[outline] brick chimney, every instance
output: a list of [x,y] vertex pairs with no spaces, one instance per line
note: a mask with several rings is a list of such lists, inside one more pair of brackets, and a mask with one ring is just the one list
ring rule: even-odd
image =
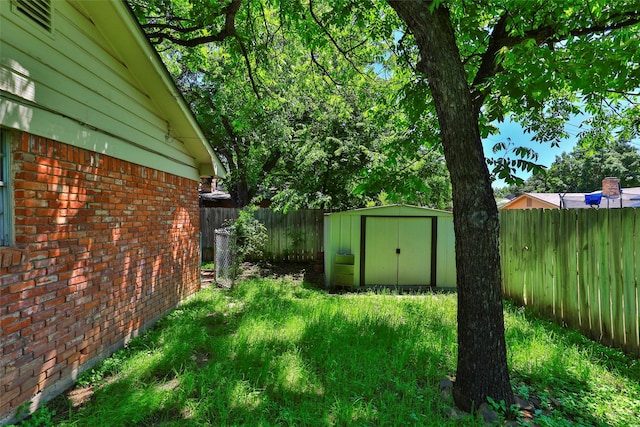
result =
[[200,192],[203,193],[211,193],[212,191],[212,177],[201,177],[200,188]]
[[616,177],[605,177],[602,182],[602,196],[609,198],[615,198],[620,197],[620,180]]

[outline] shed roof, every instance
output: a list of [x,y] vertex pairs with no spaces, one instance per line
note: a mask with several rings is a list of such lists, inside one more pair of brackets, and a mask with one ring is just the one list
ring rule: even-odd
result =
[[324,214],[327,216],[330,215],[379,215],[402,216],[416,215],[419,216],[453,216],[452,212],[424,207],[400,204],[394,204],[392,205],[378,206],[353,209],[351,210]]

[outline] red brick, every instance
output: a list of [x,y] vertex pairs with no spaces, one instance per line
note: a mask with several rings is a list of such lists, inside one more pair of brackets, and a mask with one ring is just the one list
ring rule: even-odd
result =
[[[51,324],[47,326],[45,322],[38,330],[34,332],[33,337],[32,337],[34,341],[43,342],[52,341],[56,341],[50,338],[58,331],[56,326]],[[42,311],[35,316],[39,317],[38,322],[43,321],[43,322],[47,319],[52,316],[53,309],[50,310]]]
[[67,367],[67,365],[66,361],[64,361],[60,363],[57,363],[53,366],[45,371],[45,377],[49,380],[56,380],[60,378],[61,377],[60,373]]
[[0,328],[13,324],[19,321],[20,319],[20,313],[18,312],[14,312],[1,316],[0,317]]
[[[8,292],[11,294],[16,294],[23,291],[31,288],[35,286],[35,282],[33,281],[21,281],[23,282],[18,282],[8,286]],[[18,277],[16,274],[14,277]]]
[[29,298],[39,296],[45,294],[47,291],[46,286],[34,286],[36,287],[31,287],[21,292],[21,298],[25,300]]
[[23,318],[4,326],[3,331],[3,335],[8,334],[19,331],[22,329],[27,327],[27,326],[31,325],[31,319],[29,318]]
[[[198,208],[195,198],[188,195],[193,187],[193,181],[41,138],[30,138],[23,135],[24,152],[15,153],[17,177],[27,179],[38,173],[37,183],[47,183],[49,191],[37,191],[25,180],[16,182],[16,241],[32,250],[24,264],[3,269],[0,274],[12,274],[0,278],[2,288],[0,322],[14,324],[29,315],[33,322],[3,337],[3,352],[16,356],[17,363],[26,363],[20,352],[28,341],[30,351],[45,359],[56,353],[56,362],[39,362],[44,372],[40,372],[34,390],[70,374],[77,364],[93,357],[100,351],[118,342],[127,334],[137,334],[137,328],[171,308],[180,299],[173,289],[177,281],[184,281],[182,295],[191,294],[197,287],[197,231]],[[169,208],[190,203],[189,213],[175,219],[169,212]],[[174,273],[165,266],[176,261],[186,270]],[[165,245],[171,242],[184,244],[180,252]],[[24,316],[6,317],[12,310]],[[149,281],[155,281],[154,292],[150,293]],[[182,228],[178,234],[171,234],[179,224]],[[0,266],[9,262],[1,256]],[[15,404],[24,394],[11,399]],[[66,349],[55,349],[56,342]],[[156,256],[163,267],[158,270]],[[10,263],[17,262],[12,253]],[[21,339],[20,332],[30,335]],[[56,159],[47,158],[55,153]],[[6,293],[11,285],[13,292]]]
[[9,389],[2,391],[2,399],[0,399],[0,413],[5,414],[9,412],[10,408],[20,406],[18,405],[11,405],[11,402],[20,400],[16,399],[20,394],[20,386],[16,386]]
[[20,329],[20,333],[22,337],[29,337],[33,335],[36,331],[44,327],[45,323],[42,321],[36,323],[33,318],[33,315],[28,318],[31,322],[31,324],[27,326]]

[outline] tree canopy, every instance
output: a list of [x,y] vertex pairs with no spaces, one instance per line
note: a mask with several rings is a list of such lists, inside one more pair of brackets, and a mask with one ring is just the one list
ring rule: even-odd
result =
[[[224,182],[240,207],[257,198],[269,197],[276,206],[284,209],[301,208],[347,209],[387,201],[426,205],[442,209],[451,207],[451,190],[442,152],[432,132],[424,131],[433,127],[433,119],[417,126],[403,107],[401,89],[405,83],[387,69],[393,65],[386,50],[345,28],[325,28],[320,24],[329,10],[324,3],[311,3],[303,10],[284,4],[256,1],[233,2],[211,6],[199,1],[139,1],[131,2],[150,39],[157,47],[217,152],[231,172]],[[325,37],[316,38],[299,30],[308,20]],[[307,21],[297,16],[302,11],[310,17]],[[338,47],[338,38],[351,47]]]

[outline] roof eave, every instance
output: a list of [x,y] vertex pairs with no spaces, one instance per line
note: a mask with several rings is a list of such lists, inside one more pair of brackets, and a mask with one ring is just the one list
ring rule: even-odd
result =
[[182,142],[187,150],[192,156],[201,176],[211,176],[222,177],[226,176],[225,168],[213,150],[187,104],[157,52],[150,43],[128,4],[123,1],[92,1],[79,3],[87,11],[98,27],[111,41],[127,67],[136,75],[145,77],[137,80],[153,103],[166,117],[172,118],[170,136]]

